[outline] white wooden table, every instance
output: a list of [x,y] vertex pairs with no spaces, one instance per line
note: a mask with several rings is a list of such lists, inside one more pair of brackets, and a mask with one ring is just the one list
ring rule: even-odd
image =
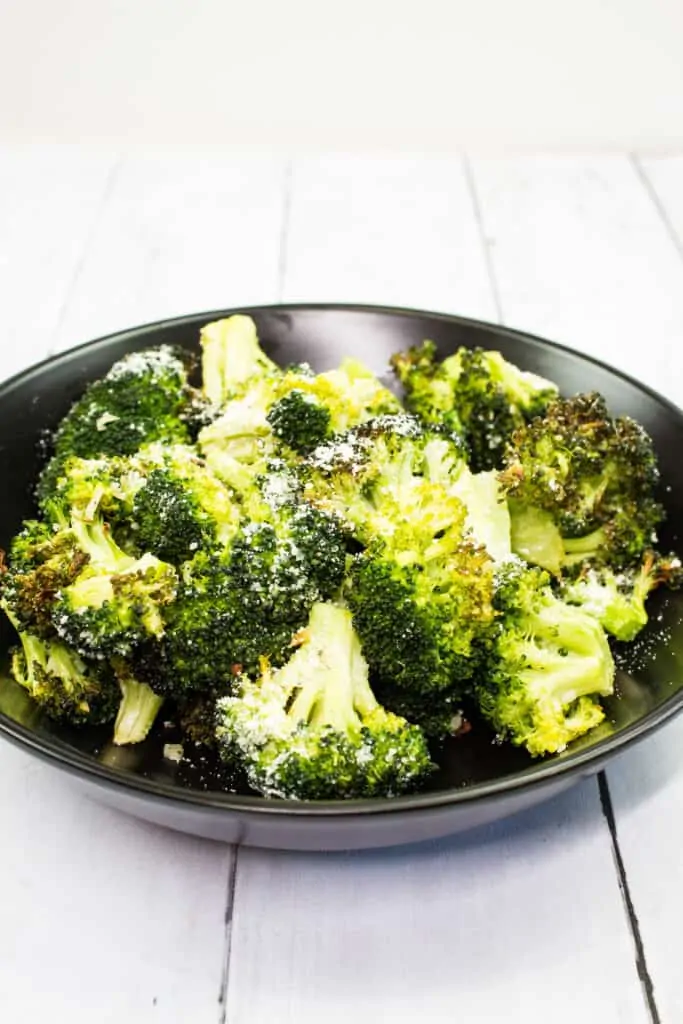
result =
[[[595,779],[533,812],[470,834],[412,848],[357,854],[309,855],[236,849],[164,831],[105,810],[72,792],[64,778],[5,743],[0,744],[0,1021],[12,1024],[67,1020],[72,1024],[312,1024],[347,1021],[510,1022],[682,1024],[681,924],[683,907],[683,720],[679,720],[613,764],[601,789]],[[45,355],[124,326],[184,312],[283,300],[363,301],[428,308],[505,321],[605,358],[683,404],[683,158],[527,157],[501,160],[343,157],[281,159],[219,150],[119,153],[102,150],[0,147],[0,371],[6,376]]]

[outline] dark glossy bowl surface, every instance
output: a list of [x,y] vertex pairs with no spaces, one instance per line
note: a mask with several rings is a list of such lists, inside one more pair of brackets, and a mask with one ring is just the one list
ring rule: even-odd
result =
[[[72,775],[75,782],[95,797],[132,814],[177,829],[215,838],[277,848],[332,849],[366,847],[416,841],[472,827],[538,803],[602,767],[611,756],[671,718],[683,705],[683,594],[657,593],[652,601],[651,625],[629,650],[617,650],[619,694],[608,702],[609,725],[558,757],[536,762],[510,745],[498,745],[488,729],[475,719],[470,733],[450,743],[430,791],[395,799],[312,804],[265,800],[240,788],[239,783],[222,777],[215,763],[199,758],[178,764],[163,758],[164,745],[178,739],[172,724],[161,721],[148,741],[137,748],[117,749],[107,743],[106,730],[63,731],[40,717],[22,690],[5,675],[0,682],[0,733]],[[329,369],[347,355],[361,358],[392,385],[386,370],[391,353],[430,337],[444,356],[461,345],[494,348],[524,368],[556,380],[565,394],[594,388],[604,393],[614,413],[627,413],[640,421],[653,436],[660,461],[664,499],[670,516],[662,537],[663,546],[676,547],[675,527],[683,515],[683,414],[667,401],[602,364],[537,338],[491,325],[443,315],[371,307],[295,306],[240,310],[254,316],[265,350],[280,364],[307,360],[317,370]],[[143,326],[96,341],[34,367],[0,387],[0,477],[5,483],[0,511],[0,546],[5,547],[22,520],[33,513],[32,488],[40,462],[39,441],[46,430],[54,427],[87,382],[100,376],[126,352],[166,342],[196,349],[201,325],[233,311],[219,311]],[[13,637],[8,623],[0,624],[0,651],[4,658]]]

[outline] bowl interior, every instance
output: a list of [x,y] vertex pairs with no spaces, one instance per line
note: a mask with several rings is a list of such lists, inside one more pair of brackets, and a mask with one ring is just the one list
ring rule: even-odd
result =
[[[522,367],[557,381],[564,394],[593,389],[603,392],[613,412],[632,415],[652,434],[660,462],[663,496],[669,515],[660,536],[663,548],[678,548],[677,526],[683,516],[683,474],[679,455],[683,450],[683,415],[664,400],[606,367],[580,355],[520,333],[456,318],[404,311],[346,307],[279,307],[252,310],[265,349],[279,364],[307,361],[318,371],[334,367],[345,355],[363,359],[390,386],[395,387],[386,365],[392,352],[431,337],[443,356],[461,346],[495,348]],[[23,519],[33,515],[32,489],[42,458],[39,445],[46,431],[53,428],[88,382],[100,376],[124,353],[165,342],[197,350],[199,327],[223,312],[193,316],[127,331],[67,353],[29,371],[0,387],[0,478],[6,481],[0,512],[0,547],[5,547]],[[249,792],[240,778],[229,775],[209,757],[186,748],[187,759],[178,764],[164,757],[164,745],[179,740],[171,711],[160,719],[148,741],[134,748],[114,748],[107,740],[109,729],[63,729],[41,716],[24,692],[7,675],[7,653],[14,636],[3,615],[0,625],[0,728],[21,739],[31,735],[34,748],[96,763],[118,776],[132,773],[171,794],[180,790]],[[618,666],[617,695],[607,702],[608,723],[560,756],[563,762],[584,761],[587,749],[601,757],[632,736],[643,733],[683,702],[683,594],[660,593],[652,597],[650,624],[633,645],[614,648]],[[547,766],[508,744],[498,744],[490,730],[473,715],[471,731],[448,744],[430,789],[441,792],[478,789],[492,780],[533,777]]]

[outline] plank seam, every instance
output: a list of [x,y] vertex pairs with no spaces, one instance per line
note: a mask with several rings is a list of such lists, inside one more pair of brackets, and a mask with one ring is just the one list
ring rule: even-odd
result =
[[287,251],[288,245],[291,214],[293,169],[292,161],[288,160],[285,166],[283,182],[283,198],[282,217],[280,226],[277,283],[277,301],[282,303],[284,295],[286,279]]
[[613,856],[619,885],[629,928],[635,951],[635,964],[651,1024],[661,1024],[661,1019],[656,1002],[652,978],[649,971],[643,939],[628,881],[626,869],[619,842],[615,815],[607,778],[604,771],[598,775],[598,786],[602,811],[608,827],[611,839]]
[[233,845],[228,871],[224,920],[223,962],[218,997],[219,1013],[218,1024],[227,1024],[228,991],[229,987],[233,931],[233,925],[237,878],[237,869],[239,854],[239,845]]
[[[52,334],[52,339],[47,348],[47,356],[53,355],[56,347],[60,328],[65,320],[68,308],[82,274],[104,211],[118,179],[123,162],[123,155],[114,158],[106,177],[101,197],[94,215],[83,246],[81,254],[76,263],[70,280],[65,290],[63,298]],[[76,339],[72,344],[77,344],[84,339]]]
[[654,185],[637,154],[630,153],[629,160],[639,181],[643,187],[680,259],[683,260],[683,242],[668,214],[667,210]]
[[482,209],[470,161],[466,154],[462,155],[462,165],[464,174],[471,200],[478,233],[482,247],[487,274],[492,294],[497,321],[502,324],[504,322],[502,301],[493,259],[492,246],[492,241],[487,237]]

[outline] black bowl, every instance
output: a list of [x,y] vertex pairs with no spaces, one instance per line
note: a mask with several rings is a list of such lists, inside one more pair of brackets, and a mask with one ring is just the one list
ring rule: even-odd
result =
[[[217,764],[200,756],[178,763],[164,757],[164,746],[178,739],[173,723],[159,722],[149,739],[137,748],[112,748],[105,729],[63,730],[41,717],[26,694],[7,676],[6,653],[13,640],[11,627],[4,620],[0,626],[0,649],[6,663],[0,686],[0,734],[71,774],[73,781],[99,800],[141,818],[197,835],[258,846],[301,849],[351,849],[417,841],[469,828],[521,810],[563,791],[584,776],[597,772],[614,755],[660,726],[683,707],[683,594],[656,593],[649,627],[629,650],[617,650],[617,696],[607,702],[609,723],[559,756],[535,761],[509,744],[498,744],[486,725],[474,719],[472,731],[451,742],[442,759],[439,772],[428,791],[395,799],[306,803],[264,799],[244,789],[239,779],[227,779]],[[556,380],[565,394],[595,388],[603,393],[614,413],[627,413],[640,421],[653,437],[660,460],[663,494],[669,515],[661,543],[676,548],[675,526],[683,515],[683,414],[659,395],[600,363],[530,335],[460,318],[406,310],[322,305],[241,309],[254,317],[265,349],[280,364],[308,360],[317,371],[329,368],[346,355],[360,357],[391,384],[385,370],[391,353],[429,337],[444,355],[461,346],[495,348],[524,368]],[[161,322],[113,335],[53,358],[0,386],[0,478],[7,484],[0,510],[0,545],[5,547],[22,520],[33,513],[32,488],[40,463],[40,441],[46,429],[53,428],[88,381],[103,375],[114,361],[129,351],[169,342],[196,350],[200,326],[229,312],[220,311]]]

